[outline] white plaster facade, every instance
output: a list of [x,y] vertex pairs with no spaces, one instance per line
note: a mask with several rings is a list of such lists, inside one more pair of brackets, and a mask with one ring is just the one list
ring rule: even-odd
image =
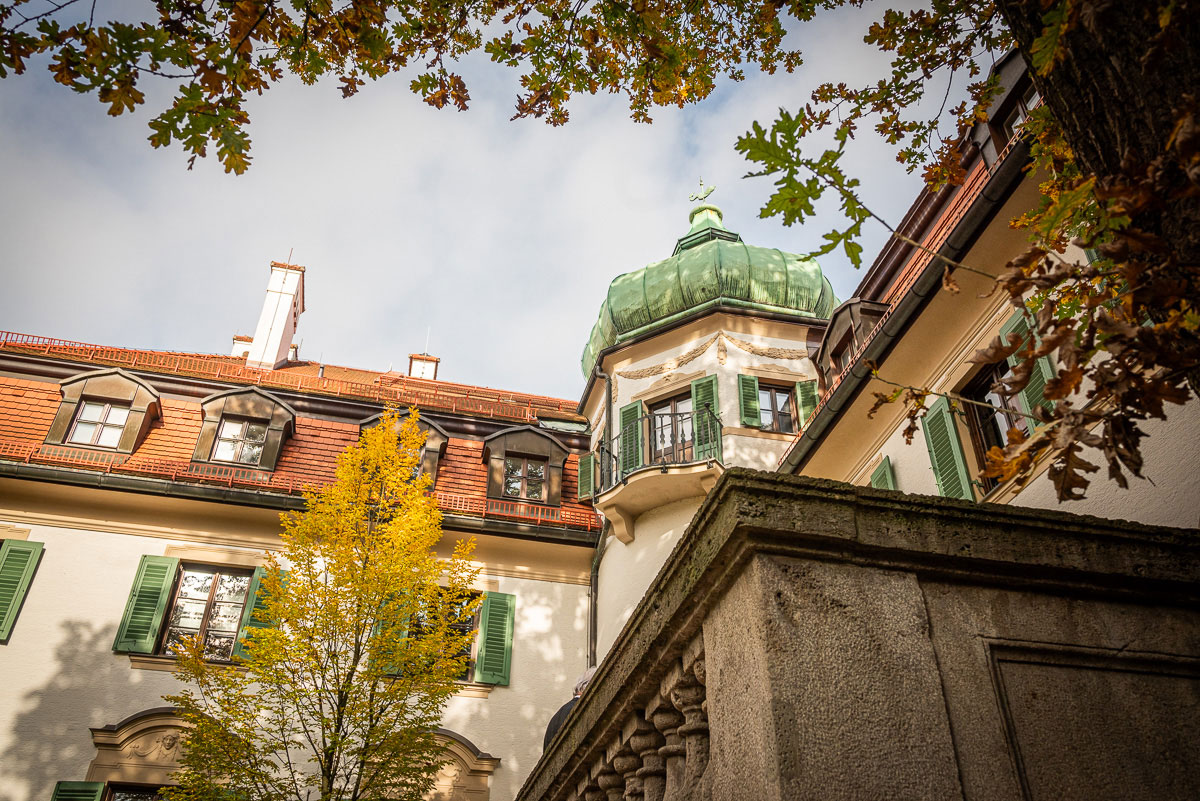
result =
[[[192,560],[251,566],[261,563],[262,548],[276,543],[277,515],[203,502],[167,502],[126,493],[39,486],[30,482],[0,480],[0,538],[40,541],[45,548],[11,636],[0,652],[0,801],[42,801],[49,798],[57,780],[83,780],[98,753],[88,729],[114,725],[132,715],[166,705],[161,696],[179,690],[168,659],[113,653],[113,641],[141,555],[181,555]],[[491,688],[467,684],[446,708],[442,726],[468,739],[479,750],[499,759],[489,778],[491,800],[511,799],[541,754],[544,724],[569,695],[587,657],[588,549],[523,542],[484,534],[476,537],[481,588],[511,594],[516,600],[510,684]],[[459,534],[448,530],[439,551],[447,551]]]

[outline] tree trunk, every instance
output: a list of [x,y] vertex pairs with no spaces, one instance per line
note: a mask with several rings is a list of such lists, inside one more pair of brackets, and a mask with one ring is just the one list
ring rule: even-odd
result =
[[[1122,174],[1122,162],[1133,156],[1142,171],[1163,153],[1189,94],[1194,101],[1200,93],[1200,8],[1185,0],[1177,4],[1171,20],[1169,37],[1148,57],[1159,30],[1158,8],[1165,0],[1078,0],[1078,20],[1064,38],[1060,58],[1044,77],[1029,67],[1037,89],[1059,123],[1082,168],[1102,179]],[[1165,238],[1178,268],[1195,289],[1200,237],[1200,201],[1195,180],[1174,165],[1160,183],[1170,196],[1192,189],[1190,197],[1171,197],[1157,214],[1134,223]],[[1037,0],[998,0],[997,8],[1013,34],[1028,66],[1034,41],[1043,32],[1042,3]]]

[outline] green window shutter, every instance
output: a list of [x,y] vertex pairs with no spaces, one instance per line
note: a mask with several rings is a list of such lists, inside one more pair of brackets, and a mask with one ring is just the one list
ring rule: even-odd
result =
[[114,651],[149,654],[153,651],[167,609],[179,562],[177,558],[147,555],[142,556],[113,647]]
[[873,472],[870,479],[870,484],[873,488],[892,490],[896,490],[896,485],[893,470],[888,456],[884,456],[881,462]]
[[105,782],[58,781],[54,789],[51,801],[100,801],[105,788]]
[[974,499],[962,448],[947,398],[939,397],[926,413],[923,423],[925,438],[939,492],[942,496],[970,500]]
[[20,540],[5,540],[0,546],[0,642],[7,641],[10,636],[23,600],[37,566],[43,547],[42,543]]
[[590,498],[594,492],[593,482],[594,466],[594,460],[592,455],[589,453],[580,456],[578,463],[578,471],[577,482],[578,486],[577,497],[579,500]]
[[722,442],[717,382],[717,375],[711,375],[694,380],[691,384],[691,396],[693,412],[693,431],[695,456],[697,460],[715,459],[722,460]]
[[476,682],[503,685],[509,684],[512,653],[512,646],[515,612],[515,595],[488,591],[485,595],[480,614],[479,639],[474,678]]
[[[1048,357],[1042,357],[1036,361],[1025,388],[1017,394],[1024,411],[1030,414],[1040,405],[1051,411],[1054,404],[1044,398],[1045,385],[1054,375],[1053,367]],[[1000,338],[1007,343],[1009,334],[1016,333],[1026,339],[1029,334],[1029,329],[1023,315],[1018,311],[1000,328]],[[1014,366],[1019,361],[1016,353],[1007,359],[1010,366]]]
[[795,383],[795,394],[797,410],[797,430],[802,429],[806,426],[809,417],[818,405],[819,398],[816,380],[809,380]]
[[738,375],[738,390],[740,406],[741,425],[749,427],[761,427],[760,411],[758,399],[758,378],[748,375]]
[[[238,637],[233,653],[236,658],[246,659],[245,638],[251,629],[271,628],[275,623],[265,620],[265,608],[267,596],[262,587],[262,581],[266,572],[266,567],[255,567],[247,593],[247,602],[242,615]],[[287,582],[287,571],[281,571],[281,581]]]
[[622,408],[619,413],[620,426],[619,443],[620,472],[625,475],[643,465],[643,456],[642,406],[641,402],[634,402]]

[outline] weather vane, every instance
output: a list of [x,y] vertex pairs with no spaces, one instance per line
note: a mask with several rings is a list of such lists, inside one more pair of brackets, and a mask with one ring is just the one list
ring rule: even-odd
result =
[[705,186],[702,177],[700,179],[700,191],[690,194],[689,200],[696,202],[703,202],[714,190],[716,186]]

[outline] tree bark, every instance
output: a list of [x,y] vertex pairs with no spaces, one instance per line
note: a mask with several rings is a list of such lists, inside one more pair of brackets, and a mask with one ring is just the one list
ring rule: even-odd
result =
[[[1123,164],[1136,163],[1142,170],[1162,154],[1189,96],[1194,100],[1200,93],[1200,10],[1195,2],[1181,1],[1173,11],[1169,34],[1158,48],[1151,46],[1160,31],[1158,12],[1161,3],[1150,0],[1078,0],[1079,17],[1062,42],[1061,55],[1047,75],[1039,75],[1031,66],[1032,45],[1045,27],[1039,0],[997,0],[997,8],[1014,36],[1040,94],[1059,123],[1082,168],[1102,180],[1123,174]],[[1200,258],[1200,199],[1194,179],[1176,166],[1158,182],[1171,196],[1155,218],[1136,221],[1141,227],[1165,238],[1177,265],[1195,288],[1195,269]]]

